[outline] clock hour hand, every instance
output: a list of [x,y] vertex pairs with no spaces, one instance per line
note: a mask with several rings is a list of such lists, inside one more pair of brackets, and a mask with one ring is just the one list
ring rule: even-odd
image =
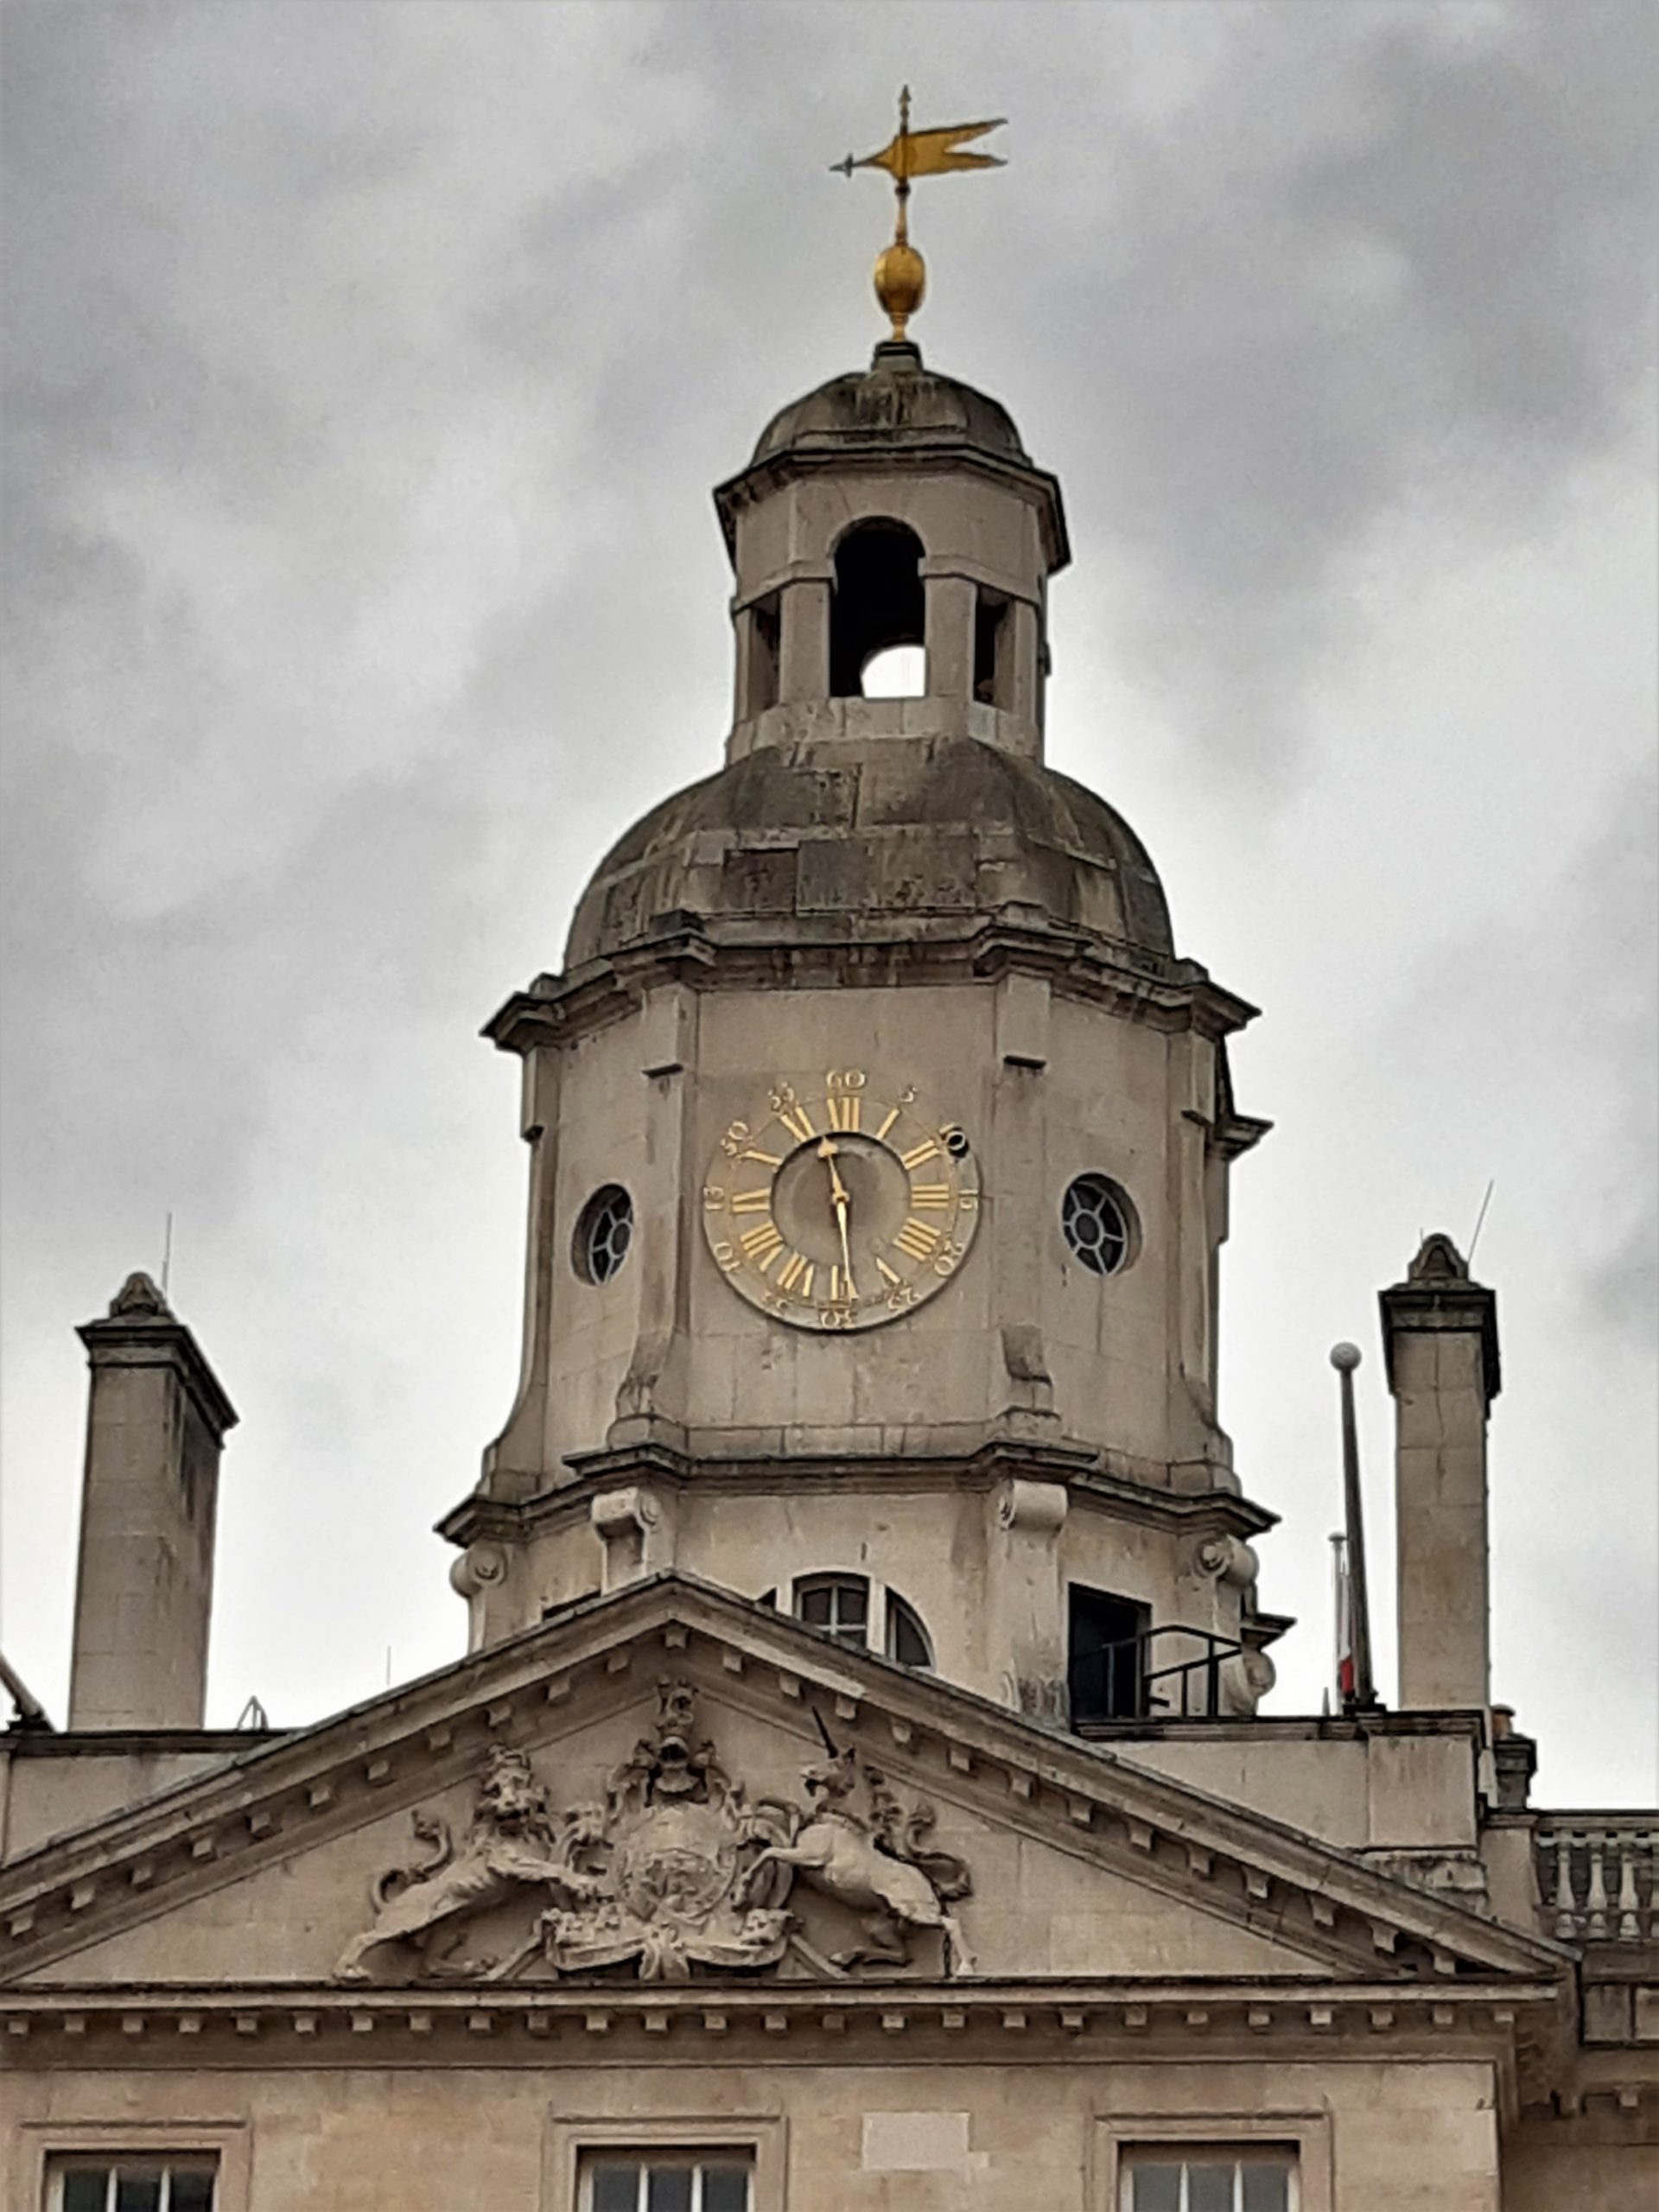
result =
[[836,1217],[849,1298],[855,1300],[858,1295],[854,1280],[850,1259],[849,1225],[851,1199],[835,1164],[839,1149],[827,1136],[818,1144],[818,1156],[823,1159],[829,1170],[832,1204]]

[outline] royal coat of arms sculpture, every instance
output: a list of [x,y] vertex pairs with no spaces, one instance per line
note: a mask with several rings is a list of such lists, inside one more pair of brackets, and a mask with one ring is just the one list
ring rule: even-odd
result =
[[[808,1973],[834,1974],[860,1964],[908,1964],[908,1929],[939,1929],[947,1972],[971,1973],[974,1963],[950,1904],[971,1888],[961,1861],[922,1847],[934,1815],[921,1801],[905,1811],[879,1772],[848,1750],[805,1770],[806,1806],[748,1797],[696,1732],[695,1693],[683,1681],[662,1681],[654,1730],[608,1777],[602,1803],[580,1804],[556,1816],[524,1753],[502,1746],[491,1752],[464,1844],[456,1851],[444,1822],[417,1812],[413,1827],[431,1853],[421,1865],[391,1870],[373,1885],[374,1918],[341,1955],[337,1975],[359,1981],[412,1966],[416,1980],[493,1981],[628,1974],[643,1981],[685,1981],[694,1974],[748,1973],[777,1967],[791,1950]],[[796,1877],[861,1915],[866,1941],[827,1958],[806,1941],[787,1901]],[[499,1952],[470,1951],[468,1925],[487,1915],[499,1926],[504,1915],[523,1928]]]

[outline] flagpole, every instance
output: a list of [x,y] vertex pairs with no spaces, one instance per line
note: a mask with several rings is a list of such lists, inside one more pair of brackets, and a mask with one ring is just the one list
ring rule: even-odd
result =
[[1349,1592],[1349,1619],[1355,1685],[1344,1708],[1350,1711],[1376,1710],[1377,1705],[1372,1672],[1363,1514],[1353,1376],[1362,1360],[1358,1347],[1344,1341],[1332,1348],[1330,1362],[1338,1373],[1341,1410],[1344,1513]]

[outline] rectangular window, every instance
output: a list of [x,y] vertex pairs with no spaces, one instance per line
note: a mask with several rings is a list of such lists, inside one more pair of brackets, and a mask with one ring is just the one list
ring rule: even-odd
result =
[[649,2155],[606,2152],[584,2162],[581,2212],[751,2212],[751,2160],[737,2152],[689,2151]]
[[141,2152],[130,2155],[105,2153],[53,2158],[48,2167],[47,2212],[214,2212],[217,2160],[200,2155],[174,2157]]
[[1126,2152],[1122,2165],[1120,2212],[1297,2212],[1294,2153],[1281,2145],[1243,2148],[1214,2145],[1173,2145]]

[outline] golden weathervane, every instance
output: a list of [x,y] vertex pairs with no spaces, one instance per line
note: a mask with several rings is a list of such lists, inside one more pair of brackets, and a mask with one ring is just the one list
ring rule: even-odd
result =
[[855,168],[885,169],[894,180],[897,205],[893,240],[876,259],[873,278],[879,303],[891,319],[893,341],[904,342],[906,321],[921,306],[925,287],[925,267],[920,253],[908,242],[907,203],[913,179],[921,176],[1006,165],[999,156],[961,150],[963,143],[1001,126],[1003,118],[912,131],[909,126],[910,93],[907,86],[899,92],[899,130],[881,151],[859,160],[850,155],[831,168],[850,177]]

